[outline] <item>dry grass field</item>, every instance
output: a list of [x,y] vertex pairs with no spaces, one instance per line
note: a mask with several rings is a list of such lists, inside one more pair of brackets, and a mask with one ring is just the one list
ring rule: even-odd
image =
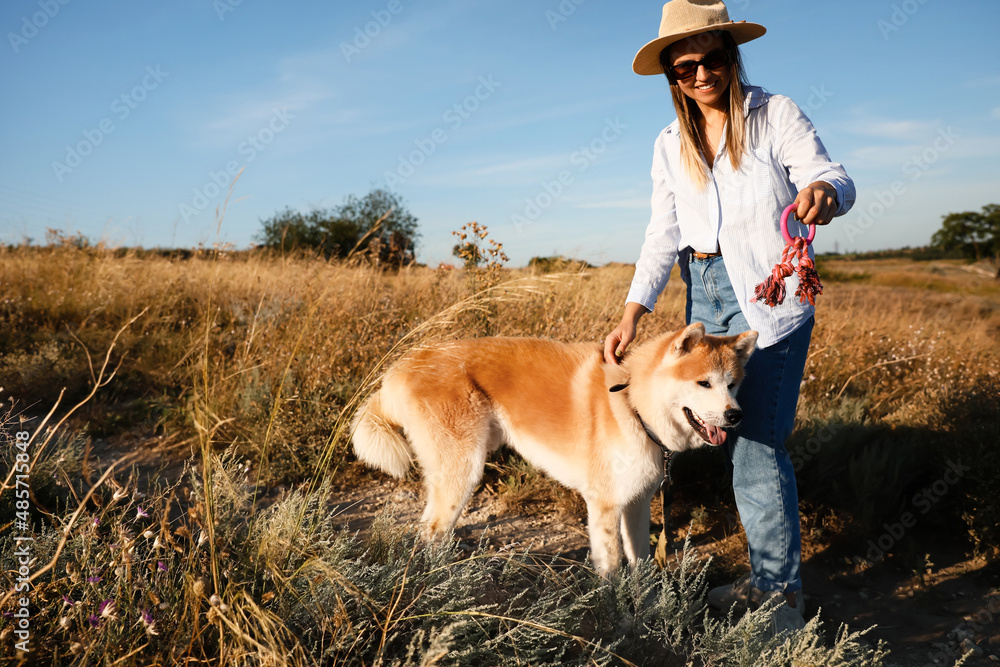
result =
[[[1000,504],[1000,282],[959,262],[824,258],[817,264],[824,283],[790,451],[796,464],[803,513],[804,575],[814,616],[806,630],[784,641],[769,641],[760,634],[762,613],[733,618],[706,613],[703,592],[746,569],[746,555],[719,452],[693,452],[676,461],[677,498],[671,524],[683,550],[664,572],[650,566],[607,583],[594,576],[585,560],[582,502],[506,453],[492,461],[456,544],[430,548],[416,541],[408,521],[420,504],[417,478],[398,483],[357,465],[349,451],[349,417],[387,365],[412,346],[432,338],[507,335],[599,342],[619,319],[633,267],[611,266],[548,275],[522,268],[476,276],[477,293],[466,270],[413,267],[390,273],[366,264],[207,250],[182,257],[63,246],[0,248],[0,376],[5,486],[0,497],[0,557],[4,592],[19,582],[14,536],[32,534],[29,664],[77,665],[610,664],[787,665],[954,664],[971,642],[1000,654]],[[638,333],[644,337],[683,325],[683,286],[676,276]],[[17,528],[17,431],[29,430],[30,531]],[[14,632],[19,595],[3,596],[0,662],[18,664]],[[885,630],[851,634],[875,623]]]

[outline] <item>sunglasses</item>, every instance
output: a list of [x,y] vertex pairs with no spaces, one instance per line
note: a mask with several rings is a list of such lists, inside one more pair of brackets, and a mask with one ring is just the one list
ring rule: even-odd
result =
[[699,66],[703,66],[708,70],[717,70],[729,66],[731,62],[728,52],[722,49],[717,49],[712,51],[698,61],[684,61],[668,67],[667,72],[673,79],[678,81],[688,79],[696,75]]

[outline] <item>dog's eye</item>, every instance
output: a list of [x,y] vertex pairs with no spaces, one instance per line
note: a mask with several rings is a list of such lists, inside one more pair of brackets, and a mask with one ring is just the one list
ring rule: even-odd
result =
[[707,388],[711,388],[711,383],[708,381],[703,381],[705,380],[701,381],[698,381],[697,384],[702,387]]

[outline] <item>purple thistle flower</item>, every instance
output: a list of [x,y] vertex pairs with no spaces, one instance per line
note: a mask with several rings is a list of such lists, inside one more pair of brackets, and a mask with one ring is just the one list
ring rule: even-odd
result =
[[100,620],[96,615],[92,614],[87,619],[91,626],[95,628],[99,626]]
[[94,576],[88,577],[87,582],[90,583],[98,583],[101,581],[101,577],[96,575]]
[[75,606],[76,602],[75,602],[70,598],[66,595],[62,595],[62,600],[64,601],[64,605]]
[[157,567],[160,571],[165,572],[169,571],[168,570],[167,566],[161,561],[157,561]]
[[99,526],[100,522],[98,517],[95,516],[93,520],[93,526]]
[[142,518],[146,518],[150,515],[146,512],[141,508],[141,506],[137,506],[137,512],[136,519]]
[[141,616],[141,621],[143,624],[148,635],[154,636],[159,634],[155,622],[151,613],[147,610],[143,610]]

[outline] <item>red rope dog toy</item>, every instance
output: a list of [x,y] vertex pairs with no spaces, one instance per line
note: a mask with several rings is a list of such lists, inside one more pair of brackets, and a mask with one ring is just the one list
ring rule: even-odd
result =
[[[808,255],[808,245],[813,241],[816,231],[815,225],[809,225],[809,234],[807,238],[790,236],[787,225],[789,214],[797,208],[794,204],[785,209],[781,218],[781,231],[786,243],[780,262],[776,264],[769,277],[756,286],[752,302],[762,301],[772,308],[784,301],[785,295],[785,279],[794,273],[798,274],[799,284],[794,295],[803,303],[808,302],[814,306],[816,296],[822,293],[822,286],[813,261]],[[798,267],[793,267],[793,260],[798,262]]]

